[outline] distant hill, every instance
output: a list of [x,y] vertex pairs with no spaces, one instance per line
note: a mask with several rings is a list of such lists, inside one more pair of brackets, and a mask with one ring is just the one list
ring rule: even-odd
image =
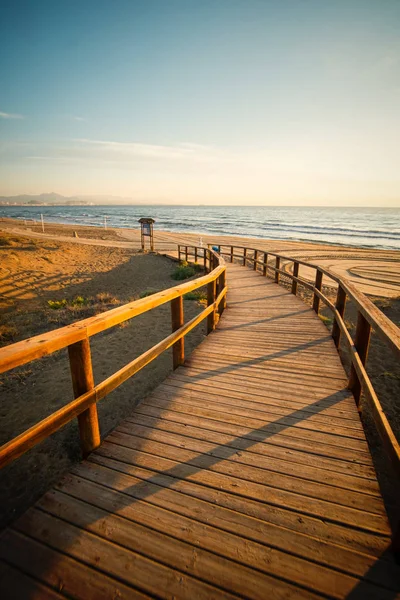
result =
[[132,199],[115,196],[109,196],[105,195],[101,196],[64,196],[54,192],[49,193],[44,193],[37,195],[28,195],[24,194],[12,196],[0,196],[0,205],[9,204],[34,205],[65,205],[76,204],[85,205],[93,203],[96,204],[105,204],[114,203],[125,204],[132,203]]

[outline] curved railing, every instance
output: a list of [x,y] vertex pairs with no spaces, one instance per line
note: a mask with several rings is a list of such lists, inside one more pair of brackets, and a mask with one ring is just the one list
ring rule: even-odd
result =
[[[218,313],[222,314],[226,303],[226,267],[223,259],[212,250],[205,248],[180,246],[177,253],[180,259],[183,250],[186,259],[190,262],[192,257],[202,260],[206,274],[188,282],[173,287],[59,329],[18,342],[0,349],[0,374],[67,347],[75,399],[15,438],[0,447],[0,469],[49,436],[74,418],[78,418],[82,452],[85,457],[94,449],[100,445],[100,437],[96,403],[103,398],[169,348],[173,347],[173,369],[184,363],[184,336],[207,317],[207,334],[215,328]],[[94,385],[89,338],[99,333],[162,305],[168,302],[171,304],[172,333],[164,339],[97,385]],[[207,285],[207,307],[188,322],[184,324],[183,296],[187,293]]]
[[[396,471],[400,474],[400,447],[381,405],[365,367],[368,353],[371,329],[388,345],[396,357],[400,357],[400,329],[391,321],[361,292],[348,280],[335,274],[328,269],[323,268],[311,262],[299,260],[285,255],[258,249],[241,246],[219,245],[218,249],[221,255],[227,256],[232,263],[236,258],[244,265],[250,264],[254,270],[260,269],[263,275],[267,276],[271,272],[276,283],[280,283],[280,276],[283,275],[292,281],[291,292],[296,295],[299,283],[313,292],[313,308],[318,315],[321,300],[332,311],[333,315],[332,337],[337,349],[342,335],[349,349],[351,364],[348,386],[353,393],[357,406],[360,407],[360,398],[362,392],[369,403],[375,423],[387,452]],[[354,341],[343,318],[347,299],[352,300],[357,308],[357,322]],[[335,305],[330,301],[322,291],[323,276],[328,277],[338,285]],[[311,283],[298,275],[301,265],[315,270],[315,282]],[[285,261],[285,271],[281,266]]]

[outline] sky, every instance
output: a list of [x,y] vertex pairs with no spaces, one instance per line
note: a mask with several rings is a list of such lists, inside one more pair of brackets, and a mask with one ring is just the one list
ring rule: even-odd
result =
[[0,195],[56,192],[66,195],[115,195],[135,202],[193,204],[400,206],[400,0],[78,0],[2,0],[0,24]]

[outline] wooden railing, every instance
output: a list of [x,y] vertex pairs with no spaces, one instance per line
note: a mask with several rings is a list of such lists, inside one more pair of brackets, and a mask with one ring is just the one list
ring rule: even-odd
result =
[[[67,347],[75,399],[15,438],[0,447],[0,468],[6,465],[49,436],[74,418],[78,417],[82,454],[86,457],[91,451],[100,445],[100,437],[96,403],[103,398],[169,348],[173,347],[173,369],[184,363],[184,336],[207,317],[207,334],[215,328],[217,315],[223,312],[226,302],[226,267],[223,259],[210,249],[185,246],[180,246],[177,251],[180,258],[183,252],[188,262],[193,255],[196,261],[201,258],[206,274],[195,279],[73,324],[5,347],[0,349],[0,374]],[[94,384],[89,338],[99,333],[162,305],[168,302],[171,306],[172,333],[164,339],[97,385]],[[185,324],[184,322],[183,296],[187,293],[207,285],[207,307]]]
[[[351,364],[348,385],[354,396],[356,403],[360,411],[360,398],[363,393],[371,409],[374,420],[386,450],[396,471],[400,475],[400,447],[380,403],[366,370],[366,365],[371,329],[385,342],[398,359],[400,355],[400,329],[382,313],[374,304],[349,281],[318,265],[273,252],[241,246],[220,245],[217,250],[232,262],[236,259],[245,266],[250,266],[255,270],[260,270],[264,276],[272,275],[275,282],[279,283],[282,275],[292,280],[291,291],[296,296],[299,284],[312,291],[312,307],[318,315],[321,300],[333,314],[332,337],[337,349],[342,335],[349,349]],[[353,301],[357,310],[357,323],[353,341],[343,318],[347,299]],[[337,284],[336,301],[334,305],[322,291],[323,276],[328,277]],[[311,283],[299,275],[301,265],[315,270],[315,281]],[[285,270],[281,267],[285,261]]]

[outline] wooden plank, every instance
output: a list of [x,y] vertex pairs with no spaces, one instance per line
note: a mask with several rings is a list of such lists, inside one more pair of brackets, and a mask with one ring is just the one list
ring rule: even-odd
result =
[[[317,592],[329,594],[334,586],[339,597],[348,592],[350,586],[356,583],[352,577],[340,576],[332,570],[294,555],[289,555],[277,548],[272,552],[269,544],[262,544],[198,521],[181,516],[178,520],[175,514],[167,510],[142,502],[135,504],[127,497],[85,481],[78,487],[76,479],[62,490],[69,495],[53,491],[40,501],[41,507],[55,516],[59,515],[78,525],[90,521],[90,530],[101,536],[141,552],[157,560],[182,568],[182,563],[188,562],[183,569],[189,570],[190,560],[185,561],[185,553],[190,552],[193,539],[197,539],[196,574],[206,580],[221,576],[221,585],[228,578],[231,582],[231,589],[241,594],[248,575],[265,585],[264,578],[241,568],[241,564]],[[386,586],[397,590],[399,569],[387,562],[379,564],[380,577],[386,576]],[[358,562],[364,563],[364,569],[372,563],[358,555]],[[224,558],[238,563],[235,569]],[[353,565],[359,574],[363,574],[358,565]],[[350,560],[354,563],[354,556],[346,552]],[[248,590],[243,591],[247,596]]]
[[[308,588],[312,593],[326,591],[336,583],[337,593],[345,594],[356,584],[354,578],[345,575],[340,577],[330,570],[301,559],[289,557],[284,552],[276,551],[272,554],[265,546],[247,541],[245,542],[236,537],[232,540],[228,535],[208,527],[206,533],[202,527],[202,537],[208,536],[208,549],[203,549],[201,543],[197,545],[194,559],[192,543],[194,531],[189,539],[189,543],[176,535],[182,529],[176,521],[173,530],[175,535],[171,536],[171,520],[167,532],[160,532],[151,521],[143,526],[143,512],[136,521],[115,515],[115,510],[110,514],[109,509],[103,510],[57,491],[53,491],[42,499],[39,504],[42,509],[56,517],[60,517],[77,526],[82,527],[109,541],[144,555],[158,563],[165,564],[179,572],[190,573],[201,580],[244,597],[259,598],[268,591],[274,597],[276,587],[278,594],[289,582],[288,591],[306,598],[304,591],[298,592],[295,585]],[[158,522],[166,516],[158,509],[154,517]],[[286,581],[278,581],[273,577],[278,577]],[[231,559],[236,563],[233,569]],[[128,513],[132,516],[133,510]]]
[[[354,413],[352,414],[336,407],[330,408],[329,404],[325,408],[322,401],[320,405],[318,401],[310,405],[310,399],[304,399],[302,403],[300,399],[296,401],[286,400],[283,402],[269,395],[261,396],[252,395],[238,392],[235,394],[227,392],[224,394],[217,389],[207,395],[208,399],[223,403],[246,407],[281,416],[291,416],[295,411],[298,418],[304,417],[312,421],[325,423],[328,422],[343,427],[362,431],[362,426],[361,422],[354,419]],[[163,384],[162,389],[157,388],[153,393],[153,397],[163,394],[165,398],[194,398],[203,399],[201,391],[190,389],[183,387],[176,388],[170,382]],[[346,399],[345,394],[342,399]]]
[[267,482],[270,486],[298,494],[328,501],[336,504],[368,511],[375,514],[385,515],[382,501],[379,496],[361,493],[340,487],[341,480],[339,475],[330,473],[323,482],[306,479],[307,471],[299,469],[298,475],[286,474],[283,467],[279,470],[267,469],[268,459],[253,456],[245,452],[239,453],[231,448],[210,445],[206,443],[192,442],[193,450],[188,448],[188,442],[183,443],[176,440],[174,445],[170,435],[167,441],[155,441],[151,438],[134,437],[130,434],[115,430],[107,439],[112,443],[166,458],[196,467],[230,475],[239,479],[263,484]]
[[221,410],[242,409],[247,416],[262,419],[266,425],[271,422],[279,421],[280,424],[289,426],[293,425],[312,430],[364,440],[364,433],[361,427],[352,427],[352,421],[345,422],[341,419],[336,419],[331,416],[324,418],[323,415],[309,411],[297,410],[286,410],[282,407],[273,408],[263,403],[244,401],[236,399],[234,400],[221,396],[207,397],[206,401],[198,394],[182,395],[174,394],[167,397],[162,393],[156,391],[152,394],[152,398],[168,401],[168,406],[173,410],[175,402],[204,407],[217,408]]
[[136,588],[148,594],[156,596],[161,593],[161,597],[170,597],[174,595],[180,598],[197,598],[205,600],[212,598],[234,598],[231,594],[202,582],[182,572],[153,561],[138,553],[104,539],[76,526],[54,517],[40,510],[33,508],[26,512],[14,525],[17,530],[93,568],[101,570],[109,576],[120,580],[126,585]]
[[[238,447],[234,440],[229,440],[228,436],[217,435],[217,441],[210,440],[207,432],[178,426],[165,428],[162,421],[152,427],[123,423],[113,432],[118,435],[120,433],[143,439],[165,443],[175,447],[183,448],[204,454],[210,454],[226,460],[230,460],[290,476],[328,484],[337,487],[367,494],[380,498],[380,490],[376,482],[337,472],[333,475],[328,473],[319,466],[309,466],[299,462],[294,464],[282,457],[277,458],[270,455],[266,455],[262,452],[263,444],[253,444],[250,440],[244,441]],[[228,441],[224,442],[228,437]]]
[[[314,538],[372,556],[384,555],[390,542],[389,532],[378,534],[336,523],[328,522],[304,513],[300,514],[285,507],[262,503],[250,497],[243,497],[221,487],[217,489],[197,482],[179,478],[168,472],[157,473],[141,466],[127,464],[113,458],[104,456],[94,452],[87,462],[72,470],[76,475],[104,485],[113,487],[113,482],[119,481],[119,475],[129,476],[129,479],[124,479],[124,493],[173,510],[186,511],[186,507],[193,505],[196,509],[196,518],[208,520],[211,514],[216,514],[216,518],[220,518],[220,526],[224,527],[233,519],[236,524],[237,519],[245,520],[251,530],[257,531],[261,525],[270,524]],[[219,511],[228,510],[227,514]],[[325,560],[331,560],[326,555]],[[204,505],[205,501],[211,505]]]
[[366,453],[360,453],[356,454],[343,447],[324,444],[320,442],[316,443],[303,438],[286,435],[286,431],[278,435],[266,436],[264,432],[252,427],[245,427],[240,424],[242,420],[237,421],[224,418],[219,419],[214,417],[202,416],[201,421],[195,411],[166,411],[161,408],[147,405],[141,405],[135,410],[140,414],[148,415],[157,418],[163,418],[183,423],[188,422],[198,424],[200,421],[202,427],[213,430],[237,434],[238,437],[248,437],[257,441],[278,446],[284,448],[298,450],[317,456],[322,456],[335,459],[346,460],[352,463],[373,467],[372,458]]
[[146,400],[146,406],[151,406],[167,410],[182,412],[216,420],[221,420],[231,423],[239,424],[264,434],[265,438],[271,435],[278,435],[282,432],[288,436],[344,448],[358,451],[368,455],[369,451],[366,441],[361,438],[357,438],[345,432],[336,430],[320,424],[309,425],[306,421],[298,421],[295,417],[291,419],[286,417],[276,418],[273,414],[269,420],[266,416],[255,415],[254,411],[210,402],[197,403],[193,400],[181,402],[174,400],[166,401],[153,395]]
[[[300,513],[353,527],[357,527],[366,531],[383,534],[388,531],[387,519],[382,505],[376,509],[381,510],[381,514],[362,511],[348,506],[338,505],[330,501],[323,500],[270,486],[265,483],[258,483],[239,477],[245,471],[244,467],[238,467],[215,461],[215,465],[205,468],[189,464],[138,450],[133,451],[129,448],[120,445],[105,441],[97,451],[100,455],[130,464],[150,469],[160,473],[167,471],[176,478],[185,479],[218,489],[224,489],[235,495],[252,498],[262,502],[276,506],[283,506],[288,509]],[[246,468],[247,474],[255,475],[256,470]],[[199,460],[199,465],[207,462]],[[167,450],[162,446],[161,452]]]
[[[20,578],[29,577],[26,586],[26,594],[17,595],[17,600],[34,597],[37,589],[41,590],[37,597],[41,599],[46,598],[41,589],[52,589],[55,598],[68,597],[78,598],[84,600],[108,600],[112,598],[131,598],[135,600],[146,600],[149,596],[130,586],[124,584],[116,579],[110,578],[96,568],[91,568],[87,565],[64,554],[17,531],[9,529],[3,535],[0,547],[0,554],[13,568]],[[5,594],[3,598],[8,599],[9,595]]]
[[367,480],[372,489],[379,489],[373,468],[347,461],[342,461],[338,459],[329,459],[322,456],[316,456],[300,451],[280,448],[243,435],[239,437],[218,431],[214,427],[212,430],[204,428],[203,423],[193,418],[193,425],[189,424],[189,419],[184,423],[167,419],[159,419],[136,412],[119,427],[130,426],[144,426],[152,429],[178,433],[192,438],[210,441],[233,447],[239,450],[245,450],[266,456],[281,459],[286,462],[310,466],[317,470],[321,469],[349,475],[356,477],[359,485],[359,480]]
[[15,569],[4,562],[0,562],[0,593],[2,598],[6,600],[20,600],[23,598],[28,598],[32,600],[54,600],[63,598],[63,596],[55,591],[50,589],[41,583]]
[[107,510],[187,541],[195,538],[198,544],[211,550],[210,542],[218,544],[218,553],[225,552],[225,544],[220,543],[220,539],[232,540],[235,545],[246,543],[250,540],[271,548],[276,548],[297,556],[356,575],[366,575],[367,579],[379,582],[381,569],[391,579],[398,577],[399,568],[386,560],[381,561],[376,570],[369,570],[376,560],[373,556],[336,545],[332,541],[317,539],[305,534],[289,530],[226,508],[189,496],[185,496],[169,488],[152,485],[153,492],[141,499],[140,479],[116,473],[108,468],[89,464],[87,469],[79,469],[80,477],[72,474],[67,476],[58,487],[61,491]]

